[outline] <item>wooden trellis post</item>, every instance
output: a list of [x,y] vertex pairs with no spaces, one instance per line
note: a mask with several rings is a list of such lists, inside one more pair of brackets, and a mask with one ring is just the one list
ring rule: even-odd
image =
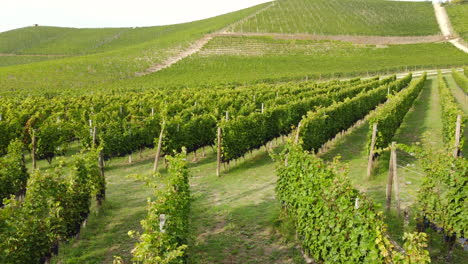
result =
[[91,119],[90,118],[89,123],[90,135],[92,139],[93,133],[93,123]]
[[95,147],[97,143],[96,141],[97,131],[97,127],[95,126],[93,127],[92,140],[92,146]]
[[31,148],[32,165],[33,169],[35,169],[37,168],[36,153],[36,140],[35,129],[32,129],[32,150]]
[[394,156],[394,150],[395,142],[392,142],[390,159],[389,164],[389,168],[388,179],[386,189],[386,208],[388,211],[391,207],[392,192],[393,188],[394,174],[394,166],[393,162]]
[[376,142],[377,132],[377,124],[373,124],[373,129],[371,143],[369,154],[368,164],[367,171],[367,177],[369,178],[371,176],[373,164],[374,156],[374,150]]
[[217,134],[217,170],[216,172],[218,177],[220,176],[221,168],[221,150],[222,136],[222,132],[221,127],[218,127]]
[[159,219],[160,220],[159,224],[160,232],[165,233],[165,224],[167,219],[166,218],[166,214],[160,214]]
[[460,150],[461,125],[461,115],[459,115],[458,114],[456,123],[455,140],[455,144],[454,148],[453,157],[455,157],[455,158],[459,156]]
[[302,122],[299,122],[297,129],[295,138],[294,143],[296,146],[299,142],[300,132],[302,124]]
[[[98,163],[100,171],[100,177],[101,177],[103,182],[105,182],[104,165],[104,159],[103,152],[102,149],[99,153]],[[105,198],[106,193],[106,189],[105,187],[99,189],[97,194],[96,197],[97,202],[98,206],[102,206],[102,202]]]
[[397,151],[396,142],[392,142],[391,153],[391,160],[393,175],[393,179],[394,183],[393,184],[395,195],[396,208],[398,213],[399,215],[400,213],[400,206],[399,187],[399,180],[397,166],[397,154],[396,149]]
[[154,173],[156,173],[158,166],[158,164],[160,156],[162,145],[163,135],[165,127],[165,122],[163,122],[160,133],[158,143],[157,150],[156,154],[155,159],[153,170]]

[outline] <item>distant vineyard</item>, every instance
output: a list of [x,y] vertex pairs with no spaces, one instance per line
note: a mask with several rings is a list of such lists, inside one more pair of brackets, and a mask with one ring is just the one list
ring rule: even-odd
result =
[[278,0],[274,6],[250,19],[234,28],[233,31],[238,32],[294,33],[328,34],[343,35],[366,35],[395,36],[427,35],[438,34],[439,31],[431,3],[421,3],[395,2],[379,0],[316,0],[312,1],[302,0]]

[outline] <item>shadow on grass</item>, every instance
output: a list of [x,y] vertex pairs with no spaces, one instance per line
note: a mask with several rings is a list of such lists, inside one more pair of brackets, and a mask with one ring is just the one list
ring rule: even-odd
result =
[[[215,223],[211,222],[210,226],[204,232],[193,238],[190,254],[190,263],[304,263],[295,242],[284,238],[281,232],[281,228],[282,222],[278,220],[280,211],[278,203],[274,200],[265,200],[259,203],[235,208],[222,220]],[[206,215],[205,220],[212,219],[219,217],[215,215]]]

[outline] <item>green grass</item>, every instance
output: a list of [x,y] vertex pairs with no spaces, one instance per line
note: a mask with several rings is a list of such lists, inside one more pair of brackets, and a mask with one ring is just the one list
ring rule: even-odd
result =
[[0,34],[0,53],[31,54],[61,54],[74,55],[89,54],[112,51],[118,49],[134,47],[138,49],[145,49],[152,48],[146,53],[153,53],[161,49],[170,48],[175,48],[179,45],[183,46],[190,42],[199,38],[204,34],[211,33],[239,20],[264,7],[264,5],[260,5],[216,17],[197,21],[179,24],[165,26],[122,28],[78,28],[40,27],[28,27],[9,31]]
[[237,26],[234,31],[241,32],[284,33],[301,33],[343,35],[363,35],[394,36],[427,35],[438,34],[439,30],[431,4],[418,2],[394,2],[382,0],[286,0],[278,0],[274,6]]
[[[81,92],[84,86],[88,87],[88,91],[95,90],[98,85],[107,82],[135,77],[135,73],[143,71],[152,65],[163,61],[167,58],[179,52],[204,35],[213,32],[241,19],[263,7],[264,5],[254,7],[208,19],[177,25],[167,26],[166,30],[142,28],[122,33],[119,39],[115,39],[115,43],[110,42],[99,46],[100,53],[32,64],[4,67],[0,68],[0,92],[10,92],[14,94],[20,89],[30,94],[36,92],[40,93],[44,91],[51,92],[60,92],[73,90]],[[58,53],[55,49],[62,47],[68,52],[76,52],[81,49],[86,50],[95,44],[90,31],[82,43],[79,37],[70,38],[70,43],[65,39],[57,39],[58,43],[53,50]],[[15,36],[6,38],[10,41]],[[42,47],[47,48],[50,43]],[[66,50],[67,45],[71,50]],[[40,52],[39,48],[34,52]],[[47,49],[45,53],[51,52]]]
[[468,42],[468,3],[464,3],[460,4],[451,4],[446,6],[446,9],[448,13],[450,20],[455,31],[467,42]]
[[0,54],[0,67],[10,66],[15,65],[26,64],[44,61],[58,59],[63,57],[61,56],[30,56],[24,55],[16,56],[18,55],[5,56],[1,56]]
[[0,53],[18,53],[25,49],[33,47],[61,37],[65,33],[75,30],[72,28],[50,27],[40,27],[28,27],[9,31],[0,33]]
[[448,84],[456,100],[459,104],[464,112],[467,114],[468,114],[468,95],[464,93],[464,92],[457,84],[454,79],[452,75],[447,75],[446,78]]
[[146,199],[152,195],[151,189],[146,187],[143,183],[127,176],[134,174],[139,174],[146,173],[151,166],[151,158],[146,152],[143,160],[138,160],[133,166],[128,166],[126,158],[121,158],[112,160],[106,169],[107,186],[106,199],[99,211],[93,206],[91,215],[89,216],[86,228],[83,228],[78,239],[74,239],[60,246],[60,254],[54,259],[55,263],[112,263],[113,256],[120,256],[126,261],[131,260],[131,251],[137,241],[128,236],[128,230],[142,231],[139,224],[146,214]]
[[[462,89],[457,85],[452,75],[447,75],[446,78],[448,84],[456,100],[465,114],[465,119],[468,115],[468,95],[466,95]],[[464,135],[465,140],[468,139],[468,130],[466,127],[464,130]]]
[[[189,263],[303,263],[294,236],[294,232],[290,222],[280,217],[280,207],[275,198],[274,190],[276,179],[274,168],[274,163],[265,151],[254,151],[253,156],[224,172],[221,178],[216,177],[216,155],[208,149],[206,158],[202,158],[189,164],[191,175],[192,208],[190,226]],[[128,230],[140,230],[139,222],[146,215],[146,197],[151,195],[150,190],[133,178],[129,178],[128,174],[151,174],[154,151],[146,150],[141,158],[135,153],[133,157],[134,163],[129,165],[126,158],[117,158],[108,163],[106,172],[108,183],[107,198],[100,212],[91,214],[86,228],[82,229],[79,239],[73,239],[67,243],[61,244],[59,255],[53,259],[53,263],[110,263],[114,256],[121,256],[127,263],[131,257],[130,251],[136,241],[127,236]],[[194,154],[190,154],[187,160],[192,161]],[[161,171],[163,175],[168,172],[162,167]]]
[[21,54],[62,54],[73,55],[90,53],[94,50],[117,38],[128,29],[121,28],[89,29],[73,29],[50,41],[48,41],[20,51]]
[[199,53],[179,62],[171,67],[150,75],[135,79],[129,82],[114,83],[107,88],[118,87],[146,87],[150,88],[159,87],[208,85],[220,83],[241,83],[263,80],[292,79],[304,79],[307,75],[310,79],[317,78],[327,78],[341,76],[357,76],[369,74],[377,74],[427,68],[447,67],[447,65],[464,65],[468,60],[468,55],[458,50],[449,43],[416,44],[404,45],[391,45],[383,47],[370,45],[359,45],[335,41],[291,40],[282,40],[265,37],[220,37],[214,39]]

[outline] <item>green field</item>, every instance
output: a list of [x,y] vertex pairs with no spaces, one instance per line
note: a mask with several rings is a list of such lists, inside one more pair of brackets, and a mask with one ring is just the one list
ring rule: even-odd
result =
[[28,27],[0,33],[0,53],[18,53],[22,50],[30,48],[56,39],[61,37],[62,35],[75,29],[70,28],[50,27],[44,27]]
[[[213,18],[167,27],[173,30],[162,31],[158,28],[140,28],[121,36],[115,43],[111,42],[100,48],[102,52],[95,54],[55,60],[32,65],[19,65],[8,67],[1,67],[0,72],[0,86],[2,91],[9,91],[28,90],[29,92],[46,90],[52,92],[71,90],[79,91],[88,85],[88,91],[101,84],[110,81],[135,77],[135,73],[143,71],[152,65],[158,63],[188,47],[191,43],[205,35],[223,28],[263,7],[263,4],[250,8]],[[90,43],[96,43],[91,36],[84,42],[77,38],[58,40],[57,46],[64,49],[59,52],[69,53],[85,51],[91,48]],[[48,45],[38,46],[34,50],[38,53],[49,53]],[[0,34],[0,37],[6,33],[5,39],[11,39],[8,34],[14,34],[15,30]],[[25,42],[31,41],[28,38]]]
[[[176,25],[129,28],[94,28],[28,27],[0,33],[0,262],[6,264],[41,263],[68,264],[123,263],[148,264],[164,263],[225,264],[243,263],[305,264],[304,253],[314,257],[314,263],[468,264],[468,251],[463,251],[460,238],[466,236],[468,165],[466,155],[468,96],[463,89],[468,73],[468,55],[448,42],[374,45],[332,40],[310,40],[267,33],[377,36],[424,36],[441,34],[430,2],[402,2],[382,0],[278,0],[220,16]],[[401,211],[396,209],[395,195],[389,209],[385,207],[391,153],[382,138],[429,151],[433,149],[448,161],[428,165],[415,149],[404,151],[405,146],[398,145],[396,162]],[[447,5],[454,29],[468,41],[467,4]],[[203,36],[211,38],[200,50],[157,72],[149,73],[148,68],[182,54]],[[379,144],[371,177],[367,175],[371,129],[376,120],[380,122],[376,136]],[[456,126],[458,115],[462,118],[462,144],[459,157],[453,158]],[[169,161],[175,152],[181,152],[176,170]],[[426,76],[423,70],[444,69],[438,76]],[[153,168],[159,142],[161,148],[158,170]],[[262,34],[213,34],[225,29],[237,33],[266,33]],[[310,152],[302,152],[308,137],[313,143]],[[151,256],[143,261],[135,261],[141,252]],[[165,261],[173,257],[186,245],[186,251],[172,261]],[[98,201],[104,186],[106,195],[100,207]],[[463,77],[450,73],[465,68]],[[21,199],[6,199],[13,194]]]
[[[84,29],[74,28],[44,27],[43,26],[22,28],[5,32],[0,34],[0,53],[29,54],[41,54],[76,55],[89,54],[119,50],[122,54],[140,52],[139,56],[149,56],[153,53],[161,52],[167,49],[179,49],[183,47],[206,34],[214,32],[264,7],[264,5],[259,5],[254,7],[231,13],[211,18],[193,22],[166,26],[123,28],[103,28],[99,29],[83,28]],[[106,56],[114,56],[112,53]]]
[[335,41],[287,40],[280,40],[267,37],[219,37],[211,41],[201,52],[186,59],[165,70],[140,78],[113,84],[111,86],[130,87],[134,86],[143,87],[156,87],[196,85],[206,85],[222,83],[242,83],[264,80],[286,79],[325,78],[344,76],[357,76],[369,73],[371,75],[419,69],[444,68],[459,65],[465,65],[468,61],[468,56],[448,43],[441,43],[377,46],[371,45],[359,45]]
[[7,55],[1,56],[0,54],[0,67],[10,66],[22,64],[26,64],[44,61],[53,60],[58,59],[64,57],[62,56],[38,56],[18,55]]
[[[130,78],[147,63],[130,64],[128,57],[104,57],[100,54],[71,58],[42,63],[42,67],[30,65],[0,68],[0,83],[3,88],[0,92],[5,94],[24,91],[42,93],[45,89],[52,93],[65,91],[75,93],[122,88],[150,89],[156,87],[177,87],[214,85],[230,83],[241,84],[255,82],[278,80],[303,79],[307,76],[311,79],[383,74],[411,70],[445,68],[467,65],[468,56],[448,43],[438,43],[378,46],[374,45],[361,45],[336,41],[290,40],[275,39],[268,37],[217,37],[212,40],[198,53],[162,71],[138,78]],[[115,79],[128,79],[129,80],[115,81]]]
[[466,3],[455,4],[451,4],[446,6],[446,9],[449,15],[452,25],[453,26],[455,31],[466,41],[464,42],[468,42],[468,2],[464,2]]
[[431,4],[427,2],[422,3],[416,2],[394,2],[381,0],[278,0],[274,6],[234,28],[233,31],[238,32],[287,33],[302,33],[336,35],[363,35],[394,36],[433,35],[438,34],[439,30]]

